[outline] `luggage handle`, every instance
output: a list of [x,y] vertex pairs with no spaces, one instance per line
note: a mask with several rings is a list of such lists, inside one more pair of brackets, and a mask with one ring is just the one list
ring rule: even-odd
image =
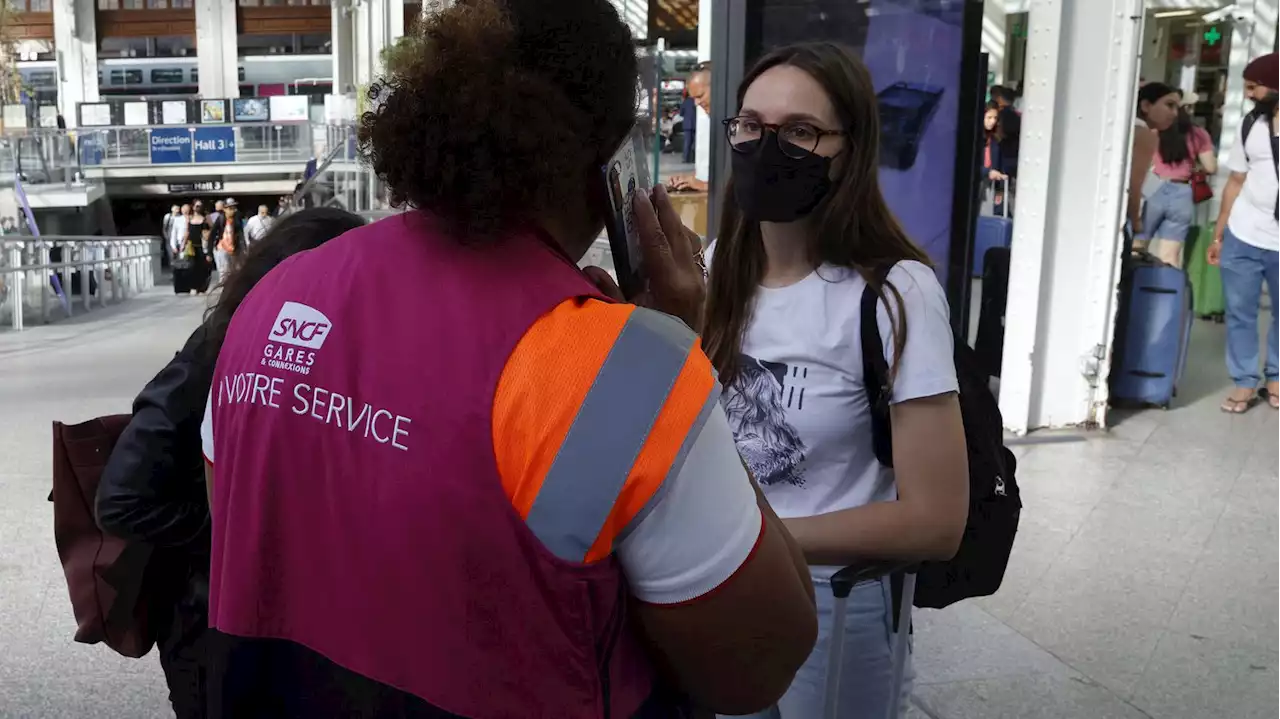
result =
[[[835,597],[824,696],[824,719],[834,719],[838,717],[840,675],[843,656],[843,638],[847,617],[847,600],[855,584],[882,579],[886,576],[902,579],[901,597],[895,597],[899,605],[892,608],[894,634],[892,646],[892,678],[890,686],[895,695],[890,698],[887,719],[898,719],[901,700],[896,694],[902,685],[908,648],[907,639],[910,632],[910,610],[914,600],[915,574],[919,568],[918,563],[901,560],[869,560],[840,569],[831,578],[831,588]],[[907,621],[899,623],[900,614],[905,614]]]
[[833,593],[837,599],[844,599],[848,597],[854,585],[898,573],[915,573],[918,569],[918,564],[913,562],[901,560],[871,560],[847,566],[835,573],[831,578],[831,585]]
[[1010,184],[1009,177],[1007,176],[1002,180],[992,180],[992,192],[995,193],[1000,190],[1000,186],[1003,185],[1003,200],[999,205],[999,214],[995,214],[996,208],[993,195],[993,216],[1005,219],[1009,219],[1008,206],[1011,199]]

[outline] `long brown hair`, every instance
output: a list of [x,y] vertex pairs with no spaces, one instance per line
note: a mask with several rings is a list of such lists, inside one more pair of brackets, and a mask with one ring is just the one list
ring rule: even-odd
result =
[[[827,41],[792,45],[775,50],[758,61],[740,83],[737,96],[739,108],[749,87],[761,74],[776,66],[789,65],[806,72],[819,83],[830,98],[846,136],[845,147],[835,161],[838,173],[828,194],[814,213],[810,257],[815,267],[825,263],[858,271],[885,301],[889,292],[894,296],[898,309],[893,325],[894,359],[889,380],[894,376],[906,337],[906,320],[898,290],[880,279],[891,266],[906,259],[933,265],[927,254],[912,242],[885,203],[878,182],[880,132],[877,100],[870,74],[859,58],[848,48]],[[732,177],[725,191],[724,207],[709,284],[703,335],[706,350],[726,387],[736,379],[743,335],[750,320],[752,301],[764,274],[766,259],[758,222],[747,221],[734,197]]]

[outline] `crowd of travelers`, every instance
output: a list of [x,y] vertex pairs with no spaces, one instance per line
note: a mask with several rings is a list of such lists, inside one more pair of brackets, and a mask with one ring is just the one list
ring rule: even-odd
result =
[[173,272],[173,286],[176,294],[204,295],[209,289],[216,271],[219,282],[229,274],[233,264],[249,247],[263,239],[275,221],[266,205],[260,205],[252,216],[246,217],[240,212],[237,201],[233,198],[215,201],[212,211],[207,211],[204,200],[198,199],[188,203],[173,205],[161,222],[169,264]]
[[[780,47],[758,61],[737,87],[737,114],[723,122],[733,167],[718,240],[708,248],[681,222],[662,186],[633,197],[647,287],[626,298],[605,270],[577,266],[609,216],[599,169],[635,123],[636,62],[632,37],[610,0],[459,0],[421,23],[419,50],[374,87],[360,127],[360,147],[405,213],[370,224],[338,208],[302,209],[270,222],[265,208],[243,225],[235,199],[174,207],[164,233],[186,292],[205,293],[215,268],[221,290],[201,325],[141,393],[98,483],[95,519],[108,534],[154,547],[150,575],[165,577],[148,611],[177,717],[688,717],[718,714],[805,719],[822,716],[837,688],[841,718],[882,717],[903,704],[912,684],[891,651],[900,588],[889,573],[856,584],[844,603],[834,600],[837,569],[872,558],[899,563],[948,562],[968,539],[973,438],[946,298],[930,262],[887,207],[877,180],[879,117],[870,73],[852,50],[827,42]],[[1006,174],[1016,151],[1016,112],[1004,96],[992,110],[989,179]]]

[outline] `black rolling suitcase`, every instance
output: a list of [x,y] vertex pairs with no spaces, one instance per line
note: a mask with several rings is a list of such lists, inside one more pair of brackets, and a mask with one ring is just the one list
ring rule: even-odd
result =
[[182,257],[178,257],[173,259],[172,266],[172,275],[174,294],[188,294],[193,288],[192,282],[193,264],[192,258]]
[[981,368],[990,376],[999,378],[1001,371],[1005,320],[1010,270],[1011,250],[1006,247],[993,247],[987,250],[983,259],[982,286],[977,332],[974,343],[974,350]]

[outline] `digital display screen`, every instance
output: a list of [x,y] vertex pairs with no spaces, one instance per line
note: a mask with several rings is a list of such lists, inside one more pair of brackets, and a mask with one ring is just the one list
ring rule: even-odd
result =
[[267,122],[270,118],[268,102],[266,98],[239,98],[233,100],[233,119],[237,122]]
[[777,47],[798,42],[822,40],[841,43],[859,52],[871,75],[877,93],[882,131],[878,180],[886,201],[910,237],[933,258],[941,281],[945,285],[953,232],[952,221],[960,106],[961,68],[963,52],[963,2],[959,0],[873,0],[864,3],[847,0],[750,0],[746,16],[745,51],[747,69],[759,57]]

